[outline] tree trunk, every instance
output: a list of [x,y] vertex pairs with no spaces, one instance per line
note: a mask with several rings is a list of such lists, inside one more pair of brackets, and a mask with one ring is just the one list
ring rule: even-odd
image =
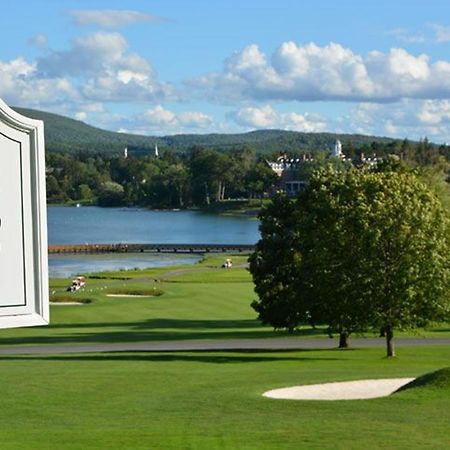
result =
[[349,347],[348,338],[348,334],[343,332],[341,332],[339,336],[339,348],[347,348]]
[[205,199],[206,203],[209,207],[210,204],[210,202],[208,186],[207,182],[204,183],[205,189]]
[[225,191],[225,183],[223,183],[221,195],[221,200],[224,201]]
[[386,326],[385,329],[386,337],[387,353],[387,357],[395,357],[395,349],[393,339],[393,330],[391,326]]
[[216,202],[220,202],[221,198],[222,186],[222,182],[220,181],[219,180],[218,187],[216,194]]

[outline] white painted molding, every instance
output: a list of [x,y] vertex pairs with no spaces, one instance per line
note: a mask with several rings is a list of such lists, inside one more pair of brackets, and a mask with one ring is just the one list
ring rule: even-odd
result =
[[47,223],[46,204],[44,122],[25,117],[11,109],[0,98],[0,282],[0,328],[9,328],[42,325],[49,324],[49,304],[47,242]]

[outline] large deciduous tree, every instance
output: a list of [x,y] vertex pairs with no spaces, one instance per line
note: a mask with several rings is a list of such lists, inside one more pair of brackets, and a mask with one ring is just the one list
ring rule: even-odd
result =
[[[262,215],[262,238],[250,265],[260,300],[253,305],[265,323],[283,323],[281,316],[285,310],[288,324],[295,327],[306,317],[316,323],[327,323],[332,331],[341,333],[341,346],[346,346],[346,338],[350,333],[371,328],[385,331],[388,356],[394,356],[393,336],[394,330],[422,326],[432,320],[441,320],[449,316],[450,258],[450,232],[448,214],[435,195],[411,173],[388,170],[384,171],[352,170],[341,172],[329,169],[317,172],[311,178],[308,188],[286,211],[275,204]],[[274,268],[262,276],[267,253]],[[273,222],[278,241],[271,234],[263,231]],[[273,253],[261,251],[268,246],[277,248]],[[291,216],[281,220],[280,214]],[[285,245],[278,244],[283,242],[283,234],[286,239]],[[279,267],[277,257],[282,263]]]
[[271,325],[276,329],[288,329],[291,333],[306,317],[306,300],[302,294],[301,283],[299,276],[299,269],[301,260],[299,248],[298,233],[296,226],[296,206],[293,201],[283,195],[278,195],[273,198],[271,203],[263,209],[260,215],[261,223],[260,228],[262,239],[256,244],[256,250],[250,257],[250,268],[255,284],[255,290],[258,295],[259,299],[252,302],[252,306],[257,312],[262,323]]

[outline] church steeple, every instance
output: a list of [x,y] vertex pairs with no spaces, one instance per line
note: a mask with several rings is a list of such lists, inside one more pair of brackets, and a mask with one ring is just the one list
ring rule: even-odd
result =
[[341,140],[336,140],[332,153],[332,156],[338,158],[344,158],[345,156],[342,151],[342,145],[340,141]]

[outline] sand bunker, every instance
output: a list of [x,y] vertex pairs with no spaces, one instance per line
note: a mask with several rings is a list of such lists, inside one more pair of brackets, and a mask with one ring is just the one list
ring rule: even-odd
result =
[[151,297],[154,295],[150,294],[107,294],[107,297],[110,297],[135,298]]
[[286,388],[271,390],[264,393],[263,396],[278,399],[307,400],[345,400],[366,399],[382,397],[388,396],[403,386],[414,380],[414,378],[395,378],[393,379],[373,379],[342,382],[338,382],[310,385],[297,386]]
[[86,304],[82,302],[78,302],[74,301],[75,302],[50,302],[50,305],[54,305],[69,306],[82,306]]

